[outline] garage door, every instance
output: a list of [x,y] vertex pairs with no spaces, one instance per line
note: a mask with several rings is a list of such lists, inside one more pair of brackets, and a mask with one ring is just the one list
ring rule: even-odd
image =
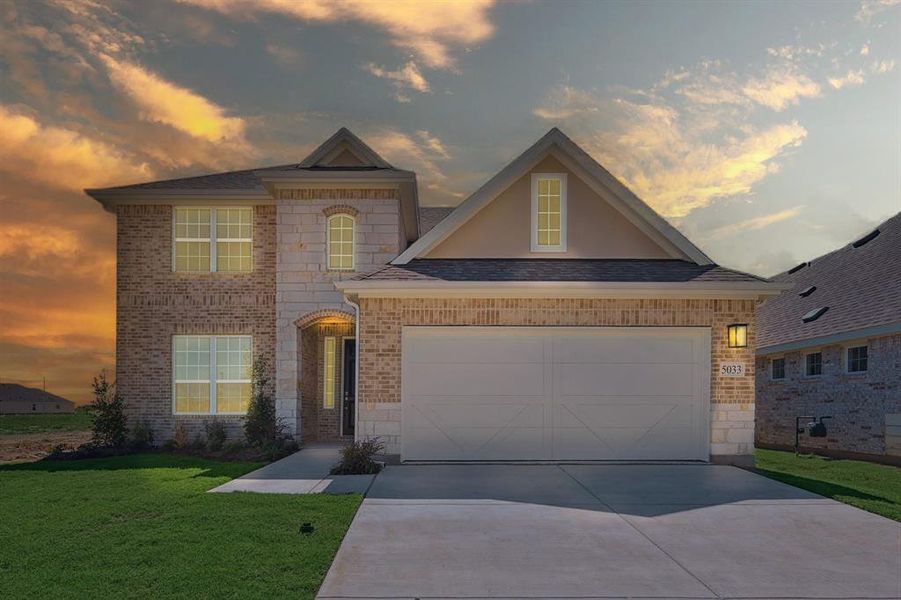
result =
[[708,460],[710,349],[708,328],[404,327],[402,342],[402,460]]

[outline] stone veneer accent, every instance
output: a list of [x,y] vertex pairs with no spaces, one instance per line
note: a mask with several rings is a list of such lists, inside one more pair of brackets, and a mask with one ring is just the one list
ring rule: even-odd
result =
[[[829,415],[835,418],[826,421],[828,434],[827,438],[812,438],[802,433],[801,442],[805,448],[826,453],[833,451],[877,455],[886,455],[886,414],[901,413],[901,335],[891,335],[845,344],[757,357],[756,385],[757,409],[756,441],[760,446],[785,447],[794,446],[795,416],[807,415],[820,416]],[[845,374],[846,347],[868,344],[868,372],[861,374]],[[822,352],[822,376],[806,377],[806,353],[818,350]],[[784,356],[786,379],[771,380],[771,360]]]
[[[332,441],[342,439],[341,423],[343,394],[343,372],[344,348],[343,339],[355,337],[354,322],[313,324],[301,330],[299,337],[299,351],[301,370],[298,387],[300,393],[301,417],[300,422],[302,439],[312,441]],[[336,338],[335,403],[334,409],[327,409],[323,406],[324,386],[324,339],[330,336]]]
[[126,401],[127,416],[131,422],[146,421],[153,429],[158,443],[171,438],[177,422],[185,422],[191,436],[203,431],[203,424],[213,418],[226,422],[232,436],[240,436],[243,418],[232,416],[173,416],[172,379],[172,336],[180,334],[252,335],[254,354],[266,357],[272,365],[275,357],[275,206],[254,206],[253,239],[253,271],[248,273],[175,273],[172,269],[173,207],[169,205],[123,206],[117,208],[117,346],[116,381]]
[[[298,424],[299,387],[313,393],[307,384],[298,385],[298,376],[312,371],[301,366],[303,351],[298,352],[298,329],[294,323],[308,313],[325,309],[336,309],[353,313],[353,308],[345,304],[342,296],[334,287],[335,281],[370,271],[387,263],[400,253],[402,232],[397,191],[390,189],[288,189],[279,191],[277,201],[276,242],[277,246],[275,318],[276,334],[276,389],[277,413],[284,421],[293,435],[304,428]],[[328,271],[326,259],[326,236],[327,214],[333,214],[336,208],[355,211],[355,271]]]
[[[358,349],[360,364],[358,390],[359,436],[379,436],[386,445],[386,452],[395,454],[400,452],[401,347],[401,328],[407,325],[541,326],[711,326],[711,454],[724,457],[735,455],[746,457],[753,451],[755,308],[755,300],[681,299],[492,299],[361,298]],[[734,322],[749,323],[749,342],[747,348],[731,349],[727,347],[726,326]],[[741,361],[747,366],[746,376],[738,378],[724,378],[716,375],[722,361]]]

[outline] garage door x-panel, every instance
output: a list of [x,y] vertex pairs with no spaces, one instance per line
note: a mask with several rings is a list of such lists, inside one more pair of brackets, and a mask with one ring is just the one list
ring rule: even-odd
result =
[[708,456],[709,332],[706,328],[537,328],[515,327],[404,327],[403,338],[402,459],[407,460],[706,460]]

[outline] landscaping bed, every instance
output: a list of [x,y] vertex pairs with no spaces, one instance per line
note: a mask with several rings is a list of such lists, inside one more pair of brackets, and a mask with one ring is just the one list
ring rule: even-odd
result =
[[[152,598],[193,597],[222,598],[287,597],[314,598],[362,498],[358,495],[206,494],[207,490],[261,466],[258,462],[218,462],[196,457],[158,453],[69,461],[52,461],[0,466],[0,562],[0,598],[48,597],[61,598],[103,597]],[[301,524],[312,523],[313,533],[300,534]]]
[[862,461],[834,459],[811,455],[797,456],[791,452],[757,449],[755,453],[756,459],[756,471],[760,474],[783,482],[901,522],[901,468]]

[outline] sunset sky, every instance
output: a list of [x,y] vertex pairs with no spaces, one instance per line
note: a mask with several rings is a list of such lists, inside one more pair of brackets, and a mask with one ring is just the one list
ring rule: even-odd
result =
[[48,390],[79,401],[87,400],[91,375],[114,364],[115,221],[80,189],[297,161],[340,126],[346,125],[397,166],[418,171],[423,205],[455,205],[552,126],[558,126],[721,264],[767,276],[843,244],[901,209],[901,5],[898,0],[851,2],[494,2],[487,0],[454,3],[287,0],[0,1],[0,381],[38,385],[45,376]]

